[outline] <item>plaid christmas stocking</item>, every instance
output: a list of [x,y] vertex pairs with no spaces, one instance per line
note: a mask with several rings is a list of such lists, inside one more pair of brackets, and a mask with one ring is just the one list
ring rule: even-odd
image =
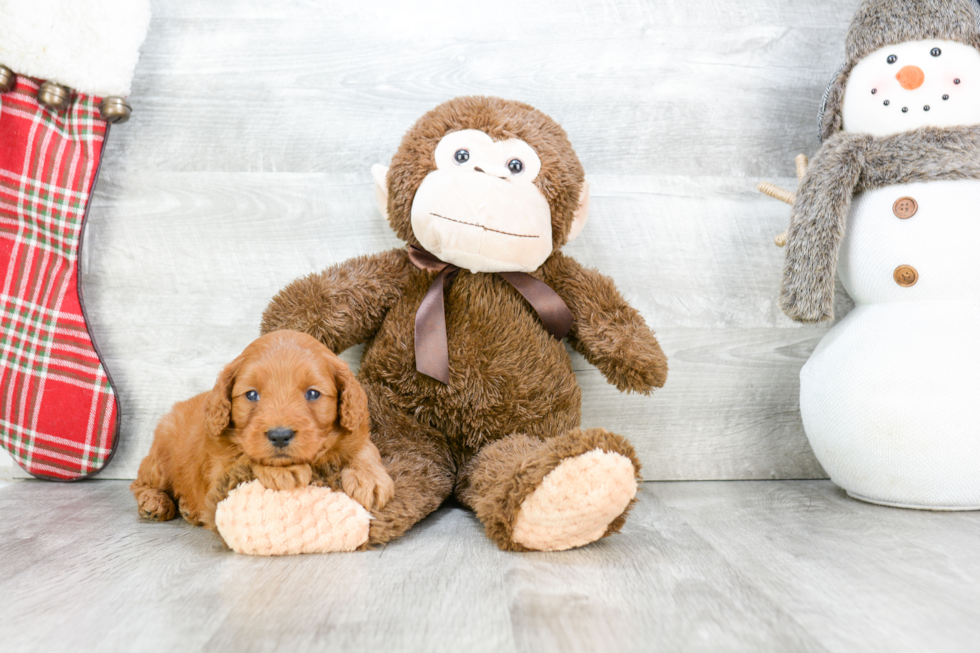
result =
[[[40,22],[32,3],[15,3],[0,34],[0,130],[0,443],[26,471],[37,477],[56,480],[74,480],[95,474],[110,461],[118,440],[120,410],[112,382],[89,331],[80,287],[79,258],[83,231],[110,121],[128,118],[128,106],[119,98],[106,98],[79,90],[85,83],[97,90],[100,86],[83,67],[88,53],[73,53],[58,62],[57,55],[67,49],[44,47],[45,40],[57,39],[64,46],[64,37],[52,32],[62,28],[84,32],[85,26],[75,22],[79,8]],[[29,73],[42,74],[65,84],[44,83]],[[11,30],[19,39],[11,50]],[[132,71],[128,75],[123,81],[127,93]],[[145,21],[136,48],[145,35]],[[79,0],[64,0],[66,7]],[[42,32],[31,33],[40,23]],[[51,11],[49,0],[42,9]]]

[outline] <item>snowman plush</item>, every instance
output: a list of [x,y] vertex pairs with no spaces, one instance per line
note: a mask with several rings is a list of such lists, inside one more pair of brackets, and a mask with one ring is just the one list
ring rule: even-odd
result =
[[823,145],[802,178],[792,213],[780,301],[785,314],[803,323],[832,320],[835,271],[857,306],[824,337],[801,372],[801,411],[806,432],[818,459],[835,482],[855,498],[888,505],[941,510],[980,509],[980,177],[980,8],[974,0],[865,0],[855,16],[846,41],[846,62],[827,91],[820,127]]

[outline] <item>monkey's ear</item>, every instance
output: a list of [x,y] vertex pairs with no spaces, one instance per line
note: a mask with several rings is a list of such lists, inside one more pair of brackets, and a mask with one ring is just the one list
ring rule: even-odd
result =
[[588,180],[583,180],[583,184],[579,200],[579,206],[575,213],[567,242],[570,242],[577,237],[584,227],[588,219],[590,199],[590,192]]
[[388,167],[378,164],[374,164],[371,169],[371,172],[375,182],[375,186],[376,196],[381,214],[387,221],[388,217],[387,211],[388,197],[387,178]]

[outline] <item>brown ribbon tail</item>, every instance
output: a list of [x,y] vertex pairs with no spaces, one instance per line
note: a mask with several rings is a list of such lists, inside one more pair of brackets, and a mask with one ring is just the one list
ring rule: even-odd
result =
[[537,279],[528,274],[520,272],[499,272],[500,276],[512,285],[529,303],[539,316],[550,334],[559,341],[566,336],[571,329],[573,317],[566,304],[556,292],[544,282]]
[[423,299],[416,313],[415,326],[415,343],[416,369],[420,373],[448,385],[449,379],[448,345],[445,314],[444,293],[456,275],[458,268],[446,265],[434,280]]
[[433,272],[439,272],[448,267],[456,267],[442,261],[426,250],[413,245],[408,248],[408,255],[410,260],[415,267],[421,270]]

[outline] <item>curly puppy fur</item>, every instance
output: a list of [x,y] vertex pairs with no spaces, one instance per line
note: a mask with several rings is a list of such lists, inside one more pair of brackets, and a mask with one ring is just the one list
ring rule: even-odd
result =
[[878,138],[865,134],[840,133],[829,139],[817,153],[801,183],[791,217],[780,302],[784,314],[800,322],[819,322],[833,319],[834,275],[853,194],[891,185],[940,180],[980,179],[980,127],[958,127],[954,128],[929,128]]
[[933,39],[957,41],[980,49],[980,30],[978,26],[980,8],[975,0],[865,0],[856,13],[849,28],[845,49],[846,61],[829,88],[821,123],[821,139],[826,140],[841,131],[844,91],[852,69],[864,57],[885,46],[910,41]]
[[[379,452],[370,440],[367,397],[345,363],[312,336],[294,331],[279,331],[256,340],[221,372],[213,389],[178,404],[159,422],[150,452],[141,464],[137,479],[130,485],[143,517],[163,521],[174,517],[176,504],[187,521],[213,529],[216,505],[236,484],[256,478],[269,489],[288,490],[315,484],[340,485],[349,495],[369,509],[382,507],[393,493],[393,483],[381,463]],[[283,432],[293,432],[285,442]]]
[[[558,455],[541,455],[480,471],[493,457],[478,455],[486,446],[512,436],[547,442],[554,440],[589,443],[589,436],[580,432],[581,394],[565,346],[550,336],[527,301],[499,275],[461,271],[445,297],[451,383],[445,385],[418,373],[415,368],[414,325],[416,312],[435,275],[415,268],[402,248],[371,256],[356,258],[292,282],[272,299],[262,318],[263,333],[287,327],[312,334],[336,352],[366,341],[359,376],[369,397],[373,436],[396,486],[394,498],[381,510],[374,510],[370,539],[374,544],[398,537],[454,492],[469,506],[482,505],[472,491],[460,494],[478,476],[488,487],[513,483],[529,487],[560,462]],[[493,98],[471,97],[454,99],[425,114],[407,133],[389,167],[387,216],[394,231],[409,244],[418,244],[411,229],[411,208],[416,191],[427,174],[435,169],[433,150],[447,132],[478,128],[496,139],[519,138],[531,145],[543,163],[536,183],[551,207],[555,251],[532,276],[545,281],[562,297],[574,316],[568,340],[620,390],[647,394],[666,382],[667,360],[641,315],[625,301],[609,279],[563,255],[557,248],[567,241],[583,185],[583,170],[563,130],[551,118],[525,104]],[[490,536],[503,548],[512,548],[506,526],[492,525],[515,519],[509,502],[495,518],[481,508]],[[613,438],[609,447],[636,460],[625,440]]]

